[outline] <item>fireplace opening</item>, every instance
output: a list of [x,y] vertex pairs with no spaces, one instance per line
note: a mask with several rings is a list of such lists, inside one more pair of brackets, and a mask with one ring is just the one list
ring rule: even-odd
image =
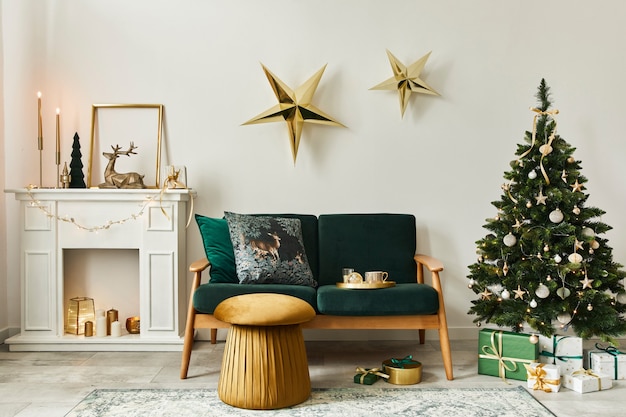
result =
[[126,334],[125,325],[127,317],[140,316],[140,276],[139,249],[63,249],[63,289],[64,323],[66,323],[69,300],[75,297],[88,297],[93,298],[96,311],[101,309],[105,312],[111,309],[117,310],[122,330],[122,334]]

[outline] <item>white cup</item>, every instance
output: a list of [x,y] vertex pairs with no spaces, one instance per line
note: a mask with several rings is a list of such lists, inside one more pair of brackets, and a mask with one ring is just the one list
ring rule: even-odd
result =
[[342,271],[343,282],[348,284],[350,275],[354,272],[354,269],[352,268],[343,268]]
[[386,281],[388,277],[388,272],[382,271],[367,271],[369,272],[365,272],[365,282],[368,283],[381,283]]

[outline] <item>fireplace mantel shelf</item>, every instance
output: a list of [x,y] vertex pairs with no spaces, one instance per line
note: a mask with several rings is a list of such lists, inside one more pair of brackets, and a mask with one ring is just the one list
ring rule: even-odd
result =
[[[8,190],[20,203],[20,271],[21,293],[21,333],[6,340],[10,351],[96,351],[181,350],[186,306],[186,230],[185,226],[190,202],[196,195],[191,189],[168,189],[163,192],[158,189],[69,189],[25,188]],[[88,337],[65,334],[64,317],[65,307],[63,249],[137,249],[139,253],[139,308],[141,320],[140,334],[118,337]],[[133,219],[104,228],[98,228],[97,233],[82,229],[78,225],[106,225],[117,219]]]

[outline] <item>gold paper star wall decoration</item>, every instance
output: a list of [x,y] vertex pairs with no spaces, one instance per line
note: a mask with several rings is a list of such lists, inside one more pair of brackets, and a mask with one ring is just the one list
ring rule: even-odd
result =
[[336,121],[313,105],[311,101],[325,69],[326,65],[319,70],[303,84],[294,91],[290,88],[275,75],[262,65],[264,71],[277,98],[279,103],[271,108],[244,123],[244,125],[282,121],[286,122],[289,130],[292,155],[295,164],[304,123],[312,123],[345,127],[344,125]]
[[369,89],[372,90],[398,90],[401,108],[401,116],[403,117],[411,95],[411,93],[416,93],[434,95],[440,95],[421,79],[420,75],[431,53],[430,52],[411,65],[407,67],[403,64],[387,49],[387,53],[394,75],[394,76]]

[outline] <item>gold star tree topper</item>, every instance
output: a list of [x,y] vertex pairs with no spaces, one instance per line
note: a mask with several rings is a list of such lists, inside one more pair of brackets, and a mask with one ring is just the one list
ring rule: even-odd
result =
[[346,127],[320,110],[311,103],[315,92],[326,67],[326,64],[312,76],[303,84],[294,91],[290,88],[262,64],[261,64],[279,103],[271,108],[244,123],[243,125],[284,121],[286,122],[289,130],[292,155],[295,164],[304,123],[312,123],[335,126]]
[[426,54],[417,61],[407,67],[403,64],[387,49],[387,53],[394,75],[392,77],[373,87],[369,90],[398,90],[401,109],[401,116],[403,117],[411,95],[412,93],[416,93],[440,96],[436,91],[419,77],[431,53]]

